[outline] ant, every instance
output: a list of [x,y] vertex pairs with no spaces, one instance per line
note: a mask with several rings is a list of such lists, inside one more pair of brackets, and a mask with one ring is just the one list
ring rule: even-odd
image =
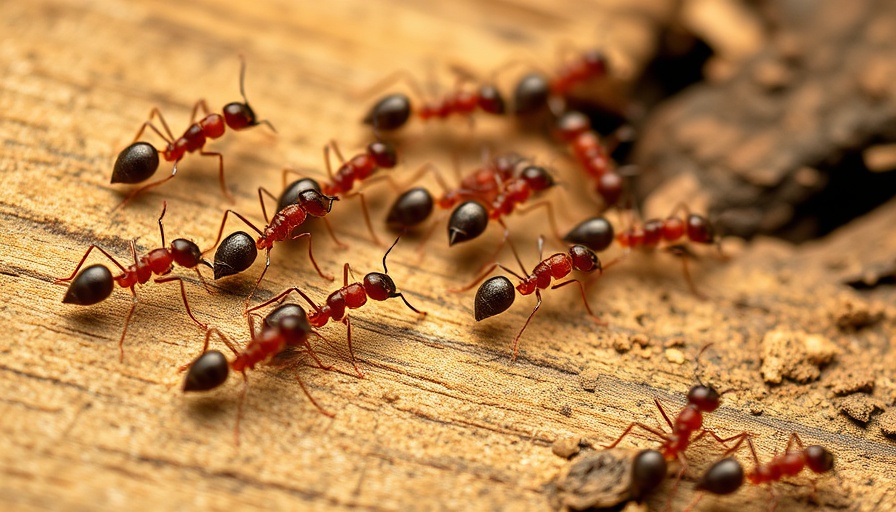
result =
[[[270,252],[275,242],[285,241],[288,237],[294,239],[309,237],[309,258],[318,274],[325,279],[333,281],[334,277],[323,273],[313,256],[311,241],[311,233],[301,233],[291,237],[294,229],[302,225],[309,216],[324,217],[331,211],[332,204],[338,197],[327,196],[312,187],[300,192],[295,202],[284,207],[278,211],[268,220],[263,194],[277,200],[267,189],[259,186],[258,195],[266,225],[262,231],[242,215],[231,209],[225,211],[216,240],[212,247],[218,246],[215,256],[215,278],[231,275],[248,267],[253,263],[258,250],[265,250],[266,260],[265,266],[246,302],[246,309],[270,265]],[[254,245],[245,242],[252,239],[245,232],[237,232],[227,237],[226,243],[219,246],[228,215],[232,213],[259,235]]]
[[604,53],[593,49],[584,52],[561,66],[549,83],[551,94],[559,96],[565,96],[577,85],[606,76],[608,67],[607,59]]
[[528,274],[514,246],[510,243],[511,249],[525,276],[519,274],[499,263],[492,264],[485,272],[465,287],[451,291],[462,292],[471,288],[481,281],[495,269],[499,267],[517,278],[520,282],[514,287],[510,280],[503,276],[497,276],[484,281],[477,291],[474,304],[474,315],[477,322],[506,311],[513,303],[516,291],[521,295],[535,294],[538,301],[521,329],[514,339],[512,360],[517,360],[519,341],[528,324],[540,307],[542,301],[541,290],[549,288],[556,289],[576,282],[579,286],[582,299],[589,317],[599,325],[607,325],[593,313],[585,296],[584,285],[577,278],[551,285],[552,281],[561,279],[567,276],[574,270],[585,272],[597,271],[601,275],[604,269],[597,255],[589,249],[581,245],[574,245],[565,253],[556,253],[542,260],[544,239],[540,236],[538,242],[540,263],[535,266],[532,272]]
[[[470,116],[478,109],[493,115],[503,115],[506,111],[504,98],[496,86],[490,83],[482,83],[472,88],[464,88],[464,83],[476,81],[472,73],[455,66],[453,70],[458,76],[458,82],[453,91],[436,101],[425,101],[415,110],[408,96],[400,93],[390,94],[382,98],[370,109],[363,122],[372,126],[375,131],[390,131],[399,129],[405,125],[413,112],[423,121],[431,119],[445,119],[453,115]],[[376,90],[387,84],[402,79],[408,83],[417,98],[425,98],[421,88],[413,78],[406,71],[399,71],[388,76],[375,85],[371,89]]]
[[[295,304],[281,304],[265,317],[260,330],[255,329],[253,312],[270,304],[272,300],[249,310],[248,316],[250,339],[241,349],[215,328],[207,330],[201,355],[182,369],[187,371],[183,386],[183,392],[207,391],[217,388],[225,382],[230,370],[241,373],[243,378],[243,388],[239,401],[237,417],[234,431],[235,443],[239,446],[239,426],[248,389],[247,369],[254,369],[256,365],[281,358],[292,349],[303,349],[314,359],[318,366],[324,369],[331,369],[323,365],[308,341],[310,335],[322,336],[311,327],[304,309]],[[222,353],[216,350],[208,350],[210,336],[216,334],[233,353],[236,358],[229,362]],[[298,383],[309,400],[322,414],[328,417],[335,417],[333,413],[323,409],[311,395],[299,377]]]
[[360,370],[356,364],[352,346],[351,323],[350,316],[347,310],[360,308],[366,303],[368,298],[377,301],[384,301],[391,298],[400,298],[409,309],[421,316],[425,316],[426,312],[418,310],[409,303],[402,293],[397,291],[397,287],[392,279],[388,274],[386,263],[387,256],[399,241],[400,235],[384,254],[383,259],[383,273],[377,272],[371,272],[365,275],[363,282],[356,282],[349,284],[348,277],[351,270],[349,263],[345,263],[343,271],[343,286],[329,295],[324,304],[318,304],[314,302],[298,287],[292,287],[285,290],[261,306],[285,297],[292,292],[298,293],[310,306],[312,310],[308,317],[311,326],[318,328],[324,326],[330,321],[341,321],[347,328],[347,343],[352,363],[358,375],[363,378],[364,374]]
[[[659,450],[667,460],[678,460],[682,463],[682,472],[687,465],[683,454],[690,444],[708,434],[724,446],[726,442],[742,437],[743,433],[724,440],[711,431],[703,428],[703,414],[715,411],[720,405],[721,394],[713,388],[702,384],[698,384],[690,389],[687,395],[687,404],[678,415],[673,423],[669,418],[658,399],[654,398],[654,402],[670,429],[671,433],[666,433],[658,429],[639,422],[632,422],[615,441],[602,447],[608,449],[617,446],[636,426],[652,434],[662,440],[662,444]],[[712,344],[706,344],[699,352],[697,356],[698,361],[702,353]],[[698,434],[692,439],[694,433]]]
[[[650,250],[657,248],[660,243],[672,244],[669,249],[682,257],[683,272],[689,287],[693,294],[698,297],[704,297],[697,289],[690,275],[687,264],[688,251],[681,245],[676,243],[686,238],[690,242],[702,244],[715,244],[721,254],[721,247],[720,242],[710,221],[702,215],[690,213],[686,205],[681,202],[666,219],[652,219],[644,222],[642,226],[634,225],[616,235],[616,239],[627,252],[632,249],[639,248]],[[678,216],[678,210],[683,210],[685,214],[684,220]]]
[[[119,154],[114,165],[111,183],[121,183],[134,184],[146,180],[156,172],[159,164],[159,151],[153,146],[145,142],[137,142],[148,126],[166,142],[166,147],[161,152],[164,159],[169,162],[174,162],[171,174],[164,178],[141,187],[131,192],[116,208],[123,206],[136,196],[146,190],[160,185],[174,178],[177,171],[177,163],[189,152],[199,151],[200,155],[217,157],[219,162],[219,179],[222,192],[229,200],[233,201],[233,197],[225,186],[223,155],[216,152],[208,152],[203,149],[208,140],[220,138],[225,132],[226,127],[239,131],[262,124],[266,125],[276,133],[272,124],[266,120],[259,120],[249,104],[244,91],[245,60],[241,55],[240,90],[243,102],[231,102],[224,106],[222,114],[211,113],[205,100],[201,99],[194,105],[189,128],[179,138],[175,138],[158,107],[154,107],[149,114],[149,119],[143,123],[132,143]],[[158,117],[164,130],[164,134],[152,122],[154,117]],[[196,122],[196,116],[200,108],[206,116]]]
[[[754,485],[758,485],[780,481],[785,477],[797,475],[806,467],[818,475],[832,470],[834,466],[834,456],[830,451],[819,445],[804,446],[797,433],[792,433],[782,454],[777,455],[764,464],[760,463],[755,448],[749,435],[742,435],[736,444],[725,452],[724,458],[710,467],[697,483],[696,489],[719,495],[731,494],[739,488],[745,480]],[[728,456],[739,448],[745,439],[755,463],[755,467],[744,476],[743,468],[737,460]],[[768,487],[772,500],[769,510],[773,512],[776,507],[776,497],[772,488]],[[703,495],[698,495],[687,508],[691,509]],[[793,444],[798,446],[798,450],[791,450]]]
[[[180,238],[173,240],[169,246],[165,248],[165,235],[162,221],[167,209],[167,202],[163,202],[163,207],[158,222],[160,229],[162,247],[150,251],[145,255],[138,258],[134,240],[128,241],[135,263],[126,268],[105,250],[94,244],[89,247],[73,272],[69,277],[56,279],[53,284],[68,284],[68,289],[63,299],[63,303],[82,305],[91,305],[101,302],[110,296],[115,284],[130,290],[133,296],[132,306],[126,316],[123,330],[119,340],[120,362],[124,359],[123,344],[131,318],[138,302],[138,298],[135,288],[137,284],[146,284],[154,275],[163,276],[169,274],[175,264],[187,268],[195,269],[200,281],[204,282],[198,268],[199,263],[212,268],[212,265],[201,257],[200,249],[194,242]],[[91,265],[79,271],[93,249],[97,249],[121,270],[121,274],[114,277],[107,267],[100,264]],[[207,326],[195,318],[189,306],[182,277],[155,277],[154,283],[179,282],[183,302],[188,315],[201,329],[206,330]]]
[[592,128],[591,123],[587,116],[579,112],[572,111],[564,113],[558,120],[556,131],[558,139],[569,145],[576,160],[585,172],[596,181],[596,190],[607,208],[616,205],[622,196],[624,185],[623,179],[617,171],[610,156],[613,148],[605,147],[597,133]]

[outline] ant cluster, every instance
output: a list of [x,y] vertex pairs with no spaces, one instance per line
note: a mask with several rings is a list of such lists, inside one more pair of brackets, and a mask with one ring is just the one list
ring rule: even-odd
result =
[[[86,306],[108,299],[115,285],[130,289],[133,299],[119,342],[120,359],[124,358],[124,341],[137,301],[137,284],[178,282],[187,315],[206,333],[201,355],[180,369],[185,373],[183,392],[206,392],[224,385],[231,372],[241,373],[244,382],[234,433],[237,440],[248,383],[247,371],[263,364],[278,364],[295,355],[308,355],[320,369],[329,370],[310,343],[315,337],[329,343],[317,330],[331,322],[344,324],[349,360],[359,378],[364,377],[355,356],[350,312],[369,302],[398,298],[420,318],[427,314],[410,303],[389,274],[385,262],[402,235],[383,253],[383,272],[368,272],[360,282],[350,282],[351,264],[343,264],[343,285],[318,302],[303,287],[292,285],[265,302],[249,307],[271,265],[272,247],[290,239],[308,238],[308,258],[320,278],[334,281],[315,260],[310,232],[302,231],[310,217],[322,219],[335,245],[345,248],[327,217],[349,198],[359,198],[371,240],[381,246],[364,194],[364,186],[380,178],[389,181],[400,193],[384,217],[388,227],[402,233],[420,226],[438,209],[443,212],[422,237],[420,251],[442,219],[447,216],[447,247],[470,243],[495,223],[504,231],[495,255],[469,284],[451,291],[463,292],[479,285],[473,300],[473,317],[479,322],[509,310],[517,295],[536,295],[536,304],[512,341],[512,360],[518,358],[521,337],[541,305],[543,291],[577,284],[588,317],[598,326],[608,325],[589,307],[585,281],[572,272],[599,276],[611,268],[620,268],[630,251],[665,249],[682,257],[686,282],[695,295],[700,295],[687,270],[688,244],[719,244],[709,219],[680,205],[667,218],[628,223],[617,231],[604,214],[614,208],[621,218],[635,219],[625,180],[633,176],[613,161],[613,146],[627,135],[599,135],[586,115],[565,109],[567,96],[586,83],[605,79],[611,68],[603,54],[590,50],[565,63],[554,73],[530,72],[519,79],[508,101],[494,79],[481,80],[463,71],[454,90],[435,101],[426,101],[420,89],[410,80],[415,97],[393,92],[376,101],[362,120],[373,129],[374,140],[362,152],[346,160],[335,139],[322,148],[327,179],[317,180],[301,171],[285,167],[279,196],[262,186],[257,187],[263,226],[232,208],[225,209],[214,243],[206,250],[181,237],[166,247],[162,221],[168,206],[164,203],[159,220],[162,246],[138,257],[135,242],[129,242],[134,263],[126,267],[103,248],[91,244],[70,276],[55,281],[69,287],[62,302]],[[487,115],[523,123],[549,123],[556,142],[593,185],[596,216],[588,217],[561,235],[551,202],[545,197],[557,185],[556,172],[537,157],[509,152],[494,154],[468,173],[458,172],[457,184],[451,186],[435,165],[423,162],[417,173],[401,186],[387,170],[399,167],[400,146],[387,137],[411,122],[412,115],[422,122]],[[633,423],[609,447],[615,446],[637,427],[661,439],[659,450],[645,450],[634,459],[635,496],[643,496],[665,480],[667,462],[677,460],[686,468],[684,454],[690,443],[708,435],[723,445],[737,440],[699,482],[698,489],[715,494],[731,493],[744,483],[743,468],[729,455],[746,443],[757,465],[745,478],[752,484],[769,483],[808,468],[818,473],[832,469],[832,454],[819,446],[805,447],[794,433],[784,454],[760,465],[749,434],[723,439],[703,427],[703,415],[718,409],[721,394],[702,384],[688,393],[688,404],[673,422],[656,400],[656,405],[672,432],[666,433],[641,423]],[[110,182],[137,185],[156,173],[161,159],[172,163],[170,175],[131,190],[115,208],[126,206],[135,197],[174,178],[180,161],[190,152],[217,158],[221,193],[233,200],[225,184],[223,154],[205,150],[208,141],[222,137],[227,129],[239,131],[263,124],[276,133],[271,123],[257,118],[244,93],[245,61],[240,62],[240,101],[225,105],[221,114],[211,112],[203,99],[194,105],[189,128],[176,138],[158,108],[153,108],[132,142],[117,157]],[[262,250],[266,261],[243,305],[249,331],[244,342],[237,342],[196,318],[189,304],[183,278],[170,275],[176,265],[194,270],[205,286],[199,266],[209,266],[216,281],[243,272],[252,266]],[[538,240],[539,261],[528,271],[514,244],[506,219],[512,215],[541,209],[564,250],[544,257],[544,236]],[[95,248],[121,271],[116,277],[103,264],[82,267]],[[520,268],[519,273],[496,261],[505,244],[509,245]],[[432,175],[442,191],[435,196],[423,186],[410,186],[426,172]],[[223,235],[231,214],[251,230]],[[139,139],[148,129],[166,143],[161,149]],[[598,255],[615,244],[623,251],[618,257],[603,263]],[[317,402],[299,379],[304,394],[323,415],[334,415]],[[233,356],[209,348],[213,337],[220,341]],[[517,280],[515,285],[506,275],[490,276],[499,268]],[[278,203],[269,216],[266,198]],[[305,303],[287,301],[293,292]],[[334,173],[331,152],[340,163]],[[287,185],[288,174],[299,177]],[[214,251],[212,262],[203,256]],[[266,316],[259,311],[274,306]],[[389,81],[405,76],[398,72]]]

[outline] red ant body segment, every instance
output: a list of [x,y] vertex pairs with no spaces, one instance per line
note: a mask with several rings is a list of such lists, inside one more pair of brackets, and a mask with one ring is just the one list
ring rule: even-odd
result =
[[[514,339],[512,360],[516,360],[518,353],[519,341],[528,324],[540,307],[542,301],[541,290],[554,289],[574,283],[578,284],[587,313],[592,320],[601,325],[606,324],[593,314],[585,296],[584,285],[577,278],[551,285],[553,281],[565,278],[574,270],[585,272],[597,271],[602,274],[603,268],[599,259],[593,251],[581,245],[575,245],[565,253],[558,253],[541,260],[534,268],[532,272],[524,276],[498,263],[492,265],[471,283],[464,287],[453,291],[461,292],[470,289],[499,267],[516,277],[519,281],[515,288],[507,278],[499,276],[486,280],[478,289],[474,304],[474,314],[477,321],[502,313],[512,305],[514,298],[514,290],[521,295],[535,294],[537,299],[536,305],[519,332]],[[511,243],[511,249],[525,275],[526,271],[515,249]],[[543,238],[539,238],[539,258],[542,258]]]
[[363,376],[355,361],[352,344],[351,327],[351,322],[348,310],[361,308],[367,302],[368,298],[375,301],[384,301],[391,298],[401,298],[405,305],[418,315],[425,316],[426,312],[421,311],[412,306],[406,299],[403,294],[397,291],[397,287],[388,273],[386,261],[388,255],[400,239],[399,236],[385,253],[383,259],[384,273],[374,272],[367,273],[362,282],[349,283],[348,278],[350,271],[350,265],[346,262],[343,273],[343,286],[329,295],[324,304],[318,304],[313,301],[298,287],[289,288],[259,307],[280,299],[295,291],[310,305],[311,309],[308,320],[312,327],[322,327],[332,320],[341,322],[347,327],[347,344],[353,365],[359,376]]
[[602,52],[595,50],[589,50],[576,57],[562,66],[550,80],[550,90],[553,95],[565,96],[577,85],[606,76],[608,64],[606,57]]
[[[216,329],[210,329],[206,334],[202,353],[198,358],[184,368],[187,372],[183,388],[184,392],[199,391],[206,391],[217,388],[225,382],[230,370],[241,373],[243,378],[244,384],[239,403],[236,423],[234,429],[235,443],[239,445],[239,428],[244,404],[248,389],[247,369],[253,369],[258,365],[269,361],[291,349],[303,349],[312,357],[320,368],[330,369],[323,365],[311,346],[307,338],[312,334],[322,338],[310,325],[305,310],[294,304],[282,304],[266,316],[260,330],[256,330],[254,324],[254,311],[271,303],[270,301],[251,309],[248,316],[250,339],[241,349]],[[217,335],[221,340],[234,354],[234,359],[229,361],[217,350],[208,351],[209,340],[213,334]],[[298,383],[311,403],[325,416],[334,417],[333,413],[322,408],[312,396],[299,377]]]
[[[167,209],[166,201],[158,220],[163,247],[151,250],[145,255],[138,258],[134,241],[129,242],[134,264],[125,267],[106,251],[95,244],[90,246],[73,272],[69,277],[54,280],[54,284],[62,284],[71,283],[62,302],[80,305],[92,305],[108,298],[114,288],[113,283],[130,290],[133,296],[133,302],[126,316],[124,327],[119,342],[120,360],[123,360],[123,346],[130,320],[138,302],[135,287],[146,283],[155,276],[165,276],[171,272],[175,264],[187,268],[193,268],[202,282],[202,277],[197,268],[199,264],[213,267],[210,263],[202,259],[200,250],[194,242],[184,239],[174,239],[169,246],[165,247],[165,235],[162,221]],[[93,265],[78,273],[93,249],[97,249],[122,271],[119,275],[113,276],[105,266]],[[154,283],[179,282],[184,306],[189,316],[201,329],[206,330],[207,326],[195,318],[189,306],[182,278],[178,277],[156,277]]]
[[[263,124],[267,125],[272,131],[277,132],[268,120],[258,120],[244,93],[245,60],[241,58],[240,89],[243,102],[232,102],[225,105],[221,114],[210,112],[205,100],[198,101],[194,106],[191,116],[191,124],[180,137],[175,138],[159,109],[154,107],[134,138],[134,142],[120,153],[114,167],[111,183],[138,183],[150,177],[157,169],[159,161],[158,151],[148,143],[137,142],[147,127],[161,137],[167,144],[161,152],[163,160],[174,163],[171,175],[133,190],[116,208],[123,206],[137,195],[149,189],[160,185],[174,178],[177,171],[177,164],[187,153],[198,152],[202,155],[217,157],[219,162],[219,180],[223,194],[232,201],[233,197],[226,188],[224,177],[223,155],[216,152],[208,152],[203,149],[208,141],[219,138],[224,134],[227,127],[236,131]],[[155,126],[152,121],[157,116],[165,132]],[[196,117],[200,109],[206,114],[197,122]]]
[[605,147],[597,133],[593,130],[589,119],[582,113],[571,111],[561,116],[557,123],[557,136],[570,147],[574,157],[586,174],[596,181],[596,190],[603,200],[606,207],[614,206],[619,202],[623,192],[623,179],[618,173],[610,156],[611,150]]

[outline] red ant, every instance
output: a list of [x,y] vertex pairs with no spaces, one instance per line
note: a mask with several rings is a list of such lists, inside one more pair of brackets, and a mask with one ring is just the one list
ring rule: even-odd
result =
[[[294,229],[302,225],[309,216],[323,217],[330,212],[332,205],[338,198],[325,195],[313,188],[309,188],[299,193],[296,201],[277,211],[269,221],[262,194],[277,200],[266,188],[259,187],[258,191],[259,199],[266,224],[263,230],[257,227],[236,211],[229,209],[225,211],[216,240],[212,247],[218,246],[215,256],[215,278],[231,275],[247,268],[254,260],[258,250],[266,250],[266,260],[265,267],[255,284],[252,291],[246,300],[246,309],[270,265],[270,252],[275,242],[285,241],[288,237],[294,239],[309,237],[309,258],[318,274],[325,279],[333,281],[334,277],[323,273],[313,256],[310,233],[301,233],[291,237]],[[246,242],[252,238],[243,232],[238,232],[231,235],[219,246],[228,215],[232,213],[259,235],[254,245]]]
[[535,266],[532,272],[528,274],[512,242],[511,249],[525,276],[519,274],[499,263],[493,264],[481,275],[468,285],[451,291],[462,292],[471,288],[481,281],[495,269],[499,267],[519,279],[519,283],[514,287],[510,280],[503,276],[498,276],[485,280],[477,291],[474,304],[474,315],[477,322],[506,311],[513,303],[516,291],[521,295],[529,295],[535,293],[537,300],[535,307],[514,339],[512,360],[517,360],[519,340],[531,320],[540,307],[542,300],[540,291],[548,288],[555,289],[574,283],[579,285],[582,299],[589,317],[601,326],[607,324],[593,314],[585,296],[584,285],[577,278],[551,285],[552,281],[561,279],[567,276],[574,270],[585,272],[598,271],[601,275],[604,269],[597,255],[589,249],[581,245],[574,245],[565,253],[556,253],[543,260],[543,237],[539,237],[538,246],[540,263]]
[[[231,369],[242,374],[244,385],[239,401],[237,417],[234,432],[235,442],[239,446],[239,426],[248,389],[247,369],[254,369],[256,365],[282,357],[288,350],[299,348],[305,350],[321,368],[330,369],[323,365],[308,341],[309,336],[313,334],[324,339],[310,325],[305,311],[297,304],[282,304],[266,316],[259,331],[255,330],[253,312],[270,304],[271,300],[250,310],[248,315],[250,339],[242,349],[225,337],[221,332],[214,328],[207,331],[201,355],[183,369],[187,370],[183,388],[183,392],[206,391],[217,388],[225,382]],[[224,355],[216,350],[208,351],[209,339],[215,333],[234,354],[235,358],[228,362]],[[298,383],[311,403],[325,416],[334,417],[333,413],[323,409],[311,395],[299,377]]]
[[[751,452],[755,465],[753,469],[746,474],[746,480],[754,485],[759,485],[779,481],[785,477],[797,475],[806,467],[818,475],[833,470],[834,458],[830,451],[819,445],[804,446],[797,433],[792,433],[783,453],[775,456],[765,464],[761,464],[749,435],[742,435],[740,440],[731,448],[726,451],[724,458],[710,467],[697,483],[696,489],[719,495],[733,494],[742,484],[745,478],[743,468],[737,460],[727,456],[737,450],[745,439]],[[768,511],[772,512],[776,507],[776,497],[771,487],[768,487],[773,500]],[[698,495],[687,508],[688,510],[697,504],[703,495]],[[790,450],[795,442],[800,450]]]
[[596,191],[601,197],[606,207],[615,206],[622,196],[624,186],[623,179],[617,171],[610,156],[611,149],[604,146],[596,132],[592,129],[590,121],[587,116],[579,112],[571,111],[562,115],[557,122],[557,137],[569,145],[575,158],[584,171],[596,181]]
[[[175,163],[170,176],[143,186],[131,192],[118,207],[123,206],[141,192],[160,185],[174,178],[177,171],[177,163],[189,152],[197,151],[204,156],[216,156],[219,161],[219,179],[222,192],[233,202],[232,196],[225,186],[223,155],[216,152],[208,152],[203,149],[208,139],[216,139],[224,135],[226,126],[236,131],[263,124],[267,125],[272,131],[277,132],[269,121],[259,120],[247,100],[244,91],[245,61],[241,56],[240,89],[243,102],[231,102],[224,106],[222,115],[210,112],[205,100],[199,100],[194,106],[191,116],[191,124],[181,137],[175,138],[158,107],[152,109],[147,120],[138,131],[133,143],[120,152],[114,166],[111,183],[138,183],[147,179],[156,172],[159,164],[159,151],[148,143],[137,141],[148,126],[168,144],[161,152],[164,160]],[[153,117],[158,117],[164,129],[164,134],[152,123]],[[206,116],[196,123],[196,117],[200,108]]]
[[322,327],[330,321],[340,321],[347,327],[347,343],[353,366],[360,377],[364,376],[356,364],[352,346],[351,325],[350,315],[347,310],[361,308],[368,300],[382,301],[392,298],[401,298],[407,307],[419,315],[425,316],[426,312],[421,311],[412,306],[406,299],[402,293],[398,292],[395,283],[389,275],[386,265],[387,256],[399,241],[399,235],[383,256],[384,273],[374,272],[367,273],[362,281],[349,284],[348,277],[351,270],[349,263],[345,263],[343,274],[343,286],[329,295],[324,304],[320,305],[312,301],[302,290],[297,287],[288,288],[266,303],[267,304],[280,299],[292,292],[298,293],[312,308],[308,319],[312,327]]
[[[506,111],[504,98],[498,89],[492,83],[483,83],[472,89],[462,87],[465,82],[474,81],[474,75],[455,66],[454,71],[460,76],[455,90],[444,96],[441,100],[429,102],[423,101],[421,106],[414,110],[407,95],[399,93],[387,95],[375,103],[363,120],[365,124],[373,126],[374,130],[392,131],[405,126],[413,110],[423,122],[434,118],[443,120],[453,115],[470,116],[478,109],[493,115],[503,115]],[[421,88],[407,72],[399,71],[390,75],[371,88],[375,90],[386,84],[403,79],[408,83],[417,98],[425,98]]]
[[608,65],[606,57],[603,53],[597,50],[588,50],[562,65],[555,75],[550,80],[550,90],[553,95],[565,96],[576,86],[588,81],[606,76]]
[[[678,205],[666,219],[652,219],[644,222],[642,226],[634,225],[616,235],[616,239],[622,247],[628,251],[637,248],[653,250],[662,242],[673,245],[669,248],[675,253],[682,257],[683,272],[689,287],[694,295],[698,297],[704,297],[697,289],[690,275],[687,264],[688,254],[684,248],[675,244],[686,237],[688,241],[701,244],[715,244],[721,254],[721,245],[715,234],[715,230],[709,220],[704,216],[690,213],[684,203]],[[678,216],[678,210],[682,210],[686,213],[684,219]]]
[[[158,220],[161,237],[161,248],[151,250],[145,255],[138,258],[134,240],[128,241],[135,263],[126,268],[105,250],[94,244],[89,247],[73,272],[69,277],[54,280],[54,284],[70,283],[67,291],[63,299],[63,303],[82,305],[92,305],[102,301],[109,297],[115,284],[130,290],[133,296],[133,302],[127,315],[119,342],[120,360],[123,360],[123,344],[129,323],[138,301],[135,288],[137,284],[145,284],[155,275],[164,276],[170,273],[174,264],[187,268],[195,269],[200,281],[204,282],[197,266],[201,264],[212,267],[208,261],[202,259],[200,249],[194,242],[181,238],[173,240],[169,247],[165,247],[165,235],[162,221],[167,209],[167,202],[163,202],[163,209]],[[91,265],[78,273],[93,249],[97,249],[121,270],[121,274],[113,277],[109,269],[100,264]],[[201,329],[206,330],[207,326],[195,318],[188,304],[182,277],[159,277],[154,279],[154,283],[179,282],[183,301],[187,314]]]

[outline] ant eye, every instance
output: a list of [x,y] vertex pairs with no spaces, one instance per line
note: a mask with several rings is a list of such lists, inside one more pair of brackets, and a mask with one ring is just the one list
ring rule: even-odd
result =
[[228,127],[235,130],[241,130],[256,125],[257,121],[255,113],[247,103],[232,102],[226,105],[223,110],[225,121]]
[[252,265],[257,257],[257,248],[254,239],[249,235],[242,231],[237,231],[225,238],[218,247],[215,253],[214,262],[214,280],[244,271]]

